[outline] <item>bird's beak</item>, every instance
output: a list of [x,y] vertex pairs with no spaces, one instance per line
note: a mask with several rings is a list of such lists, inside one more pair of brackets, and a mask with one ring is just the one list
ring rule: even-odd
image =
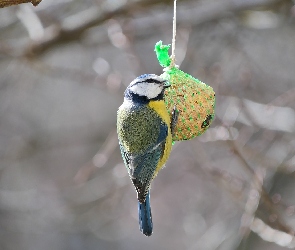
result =
[[165,80],[164,83],[164,88],[168,88],[172,85],[168,82],[170,81]]

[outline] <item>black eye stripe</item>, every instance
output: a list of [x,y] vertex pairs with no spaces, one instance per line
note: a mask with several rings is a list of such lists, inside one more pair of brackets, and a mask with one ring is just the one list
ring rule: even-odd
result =
[[150,78],[148,79],[142,80],[144,81],[137,82],[134,84],[145,83],[152,83],[161,84],[165,82],[166,81],[161,81],[154,79]]

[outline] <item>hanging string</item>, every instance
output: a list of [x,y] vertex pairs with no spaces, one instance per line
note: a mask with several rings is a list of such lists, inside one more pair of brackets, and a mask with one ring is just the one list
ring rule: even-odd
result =
[[174,0],[174,6],[173,23],[173,27],[172,44],[172,48],[171,61],[170,68],[175,67],[175,51],[176,35],[176,4],[177,0]]

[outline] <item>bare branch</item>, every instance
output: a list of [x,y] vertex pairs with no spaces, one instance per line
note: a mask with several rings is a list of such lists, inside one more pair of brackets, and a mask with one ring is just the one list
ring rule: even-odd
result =
[[[74,15],[67,18],[61,23],[52,25],[45,29],[44,36],[37,41],[31,42],[29,46],[24,50],[23,55],[26,56],[30,55],[41,54],[45,52],[49,49],[58,45],[70,42],[75,41],[81,37],[87,29],[97,26],[114,17],[122,16],[143,8],[157,4],[160,2],[153,0],[141,0],[143,1],[138,1],[127,4],[112,10],[92,7],[92,8]],[[186,11],[189,12],[184,16],[184,20],[179,19],[179,22],[185,22],[185,19],[193,17],[197,19],[191,22],[195,25],[199,24],[227,16],[231,12],[235,12],[266,5],[271,5],[279,2],[282,0],[253,0],[249,1],[239,0],[229,0],[220,2],[204,4],[203,3],[195,5],[192,9]],[[159,19],[156,18],[150,22],[150,26],[159,23]],[[171,1],[163,1],[160,3],[169,3]]]
[[24,3],[31,3],[35,6],[36,6],[43,0],[0,0],[0,8],[8,7],[9,6],[16,5]]

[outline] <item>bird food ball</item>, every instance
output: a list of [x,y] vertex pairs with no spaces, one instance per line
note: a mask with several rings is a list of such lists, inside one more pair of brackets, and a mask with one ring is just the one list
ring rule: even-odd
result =
[[171,114],[174,107],[179,111],[178,121],[174,130],[173,141],[189,140],[204,133],[210,125],[214,117],[215,99],[215,93],[212,87],[209,86],[188,74],[180,70],[176,67],[168,67],[171,62],[168,53],[169,45],[162,45],[161,41],[156,44],[155,49],[159,61],[161,66],[165,67],[164,72],[161,76],[163,79],[168,80],[171,85],[165,92],[165,101],[168,112]]

